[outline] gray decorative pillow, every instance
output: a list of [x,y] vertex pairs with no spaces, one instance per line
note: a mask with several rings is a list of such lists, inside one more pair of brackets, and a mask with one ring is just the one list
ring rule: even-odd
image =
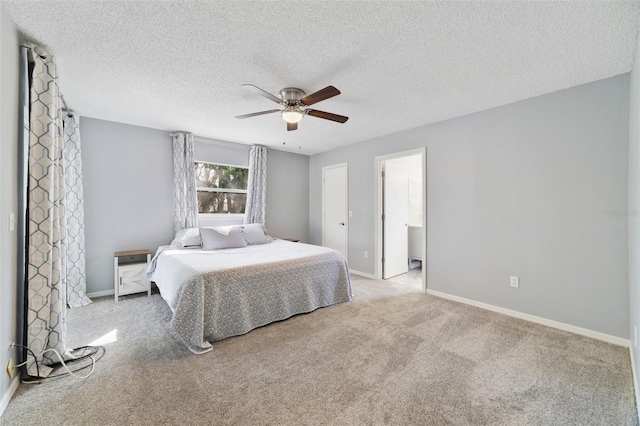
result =
[[205,250],[216,250],[228,248],[246,247],[246,243],[243,237],[243,231],[241,227],[239,227],[230,230],[228,234],[223,234],[212,228],[200,228],[200,234],[202,242],[202,248]]
[[262,244],[270,243],[273,239],[270,235],[266,235],[265,230],[263,225],[259,223],[253,224],[247,224],[243,225],[243,232],[244,238],[247,244],[251,245]]

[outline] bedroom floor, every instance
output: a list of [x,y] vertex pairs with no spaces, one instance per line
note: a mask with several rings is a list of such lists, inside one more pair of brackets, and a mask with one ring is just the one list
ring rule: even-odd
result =
[[628,349],[427,295],[399,283],[371,280],[353,276],[354,300],[260,328],[245,335],[216,342],[212,351],[195,356],[173,338],[169,328],[170,310],[159,295],[131,297],[116,304],[111,297],[98,299],[90,306],[69,311],[68,336],[70,348],[84,345],[104,336],[115,337],[90,378],[83,380],[68,377],[47,381],[40,385],[21,385],[0,421],[0,425],[29,424],[298,424],[557,425],[638,425]]

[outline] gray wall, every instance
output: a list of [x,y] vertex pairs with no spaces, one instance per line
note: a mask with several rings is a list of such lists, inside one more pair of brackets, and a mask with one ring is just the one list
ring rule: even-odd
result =
[[194,154],[196,161],[200,161],[215,162],[219,164],[248,167],[249,163],[249,156],[250,146],[207,138],[199,137],[194,137]]
[[[169,132],[165,131],[82,117],[80,123],[84,180],[86,239],[87,289],[89,293],[113,290],[113,252],[123,250],[148,249],[154,252],[159,245],[168,244],[173,238],[173,174],[171,140]],[[308,156],[282,152],[271,149],[268,154],[267,199],[267,230],[276,237],[293,236],[306,240],[308,227]],[[251,146],[205,138],[195,138],[195,160],[243,166],[248,166],[248,153]],[[218,218],[201,225],[241,223],[241,218]]]
[[[310,239],[315,244],[321,243],[321,167],[342,162],[349,162],[349,209],[353,211],[349,231],[350,268],[368,273],[374,273],[373,257],[364,260],[363,251],[374,252],[374,157],[424,146],[427,150],[427,286],[431,289],[625,338],[629,336],[627,219],[616,214],[627,209],[629,75],[623,75],[447,121],[375,139],[310,157]],[[509,276],[520,276],[520,289],[509,288]],[[609,209],[616,216],[608,218]]]
[[117,251],[143,249],[156,250],[158,246],[171,242],[173,227],[172,174],[172,149],[168,132],[159,130],[82,117],[80,121],[80,132],[82,145],[83,177],[85,204],[85,225],[87,292],[113,290],[113,253]]
[[[640,366],[640,352],[635,341],[635,335],[634,328],[640,324],[640,212],[640,86],[640,33],[636,45],[635,60],[633,70],[630,75],[629,137],[628,184],[628,207],[629,211],[628,220],[629,232],[628,236],[629,252],[629,289],[630,311],[630,334],[631,346],[636,366]],[[637,388],[640,388],[640,383],[636,383]]]
[[[270,149],[268,155],[267,178],[268,185],[266,203],[266,228],[272,236],[282,238],[295,238],[305,242],[309,242],[309,160],[308,156],[291,153]],[[271,185],[271,181],[277,184]]]
[[18,36],[14,25],[5,9],[4,5],[0,4],[0,346],[0,400],[4,397],[11,383],[4,370],[10,356],[16,353],[8,349],[8,343],[17,341],[16,330],[17,325],[16,298],[17,264],[16,243],[16,232],[10,232],[8,226],[9,213],[17,214],[17,167],[18,103],[18,85],[19,51]]

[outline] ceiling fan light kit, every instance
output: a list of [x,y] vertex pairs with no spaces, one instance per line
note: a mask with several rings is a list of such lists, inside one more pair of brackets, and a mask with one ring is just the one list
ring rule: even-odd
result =
[[301,121],[303,117],[304,113],[297,108],[295,107],[291,107],[287,106],[281,113],[282,118],[288,123],[297,123]]
[[236,116],[235,118],[241,119],[278,112],[280,112],[281,116],[287,123],[287,131],[297,130],[297,123],[301,121],[304,116],[308,115],[340,123],[346,122],[348,117],[312,109],[306,107],[340,94],[339,90],[332,86],[328,86],[307,96],[302,89],[290,87],[280,90],[279,97],[272,94],[252,84],[243,84],[242,86],[252,87],[258,90],[261,95],[285,107],[281,110],[275,109]]

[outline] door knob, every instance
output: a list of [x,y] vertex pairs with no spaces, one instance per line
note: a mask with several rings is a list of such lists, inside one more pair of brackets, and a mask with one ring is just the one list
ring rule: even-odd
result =
[[337,224],[344,226],[345,224],[345,222],[341,222]]

